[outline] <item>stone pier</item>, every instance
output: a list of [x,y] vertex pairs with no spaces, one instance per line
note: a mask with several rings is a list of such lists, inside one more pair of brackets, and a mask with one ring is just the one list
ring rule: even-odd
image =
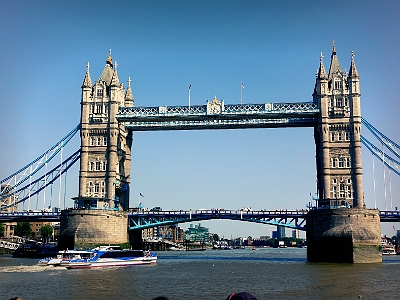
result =
[[123,244],[129,242],[127,227],[128,221],[128,213],[126,212],[109,210],[89,210],[85,209],[71,210],[62,210],[61,215],[60,230],[59,245],[60,249],[86,248],[101,244]]
[[309,212],[307,218],[307,258],[309,262],[359,263],[378,263],[382,262],[382,255],[379,211],[375,209],[364,209],[352,208],[350,209],[340,208],[338,209],[316,209]]

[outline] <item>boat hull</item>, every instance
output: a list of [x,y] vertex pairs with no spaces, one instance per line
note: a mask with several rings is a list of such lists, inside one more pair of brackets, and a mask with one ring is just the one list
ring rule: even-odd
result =
[[122,267],[138,265],[147,265],[156,264],[156,260],[155,256],[150,258],[136,258],[124,260],[124,259],[119,260],[119,259],[100,259],[96,261],[90,262],[76,262],[72,261],[64,265],[66,268],[71,269],[97,268],[104,267]]

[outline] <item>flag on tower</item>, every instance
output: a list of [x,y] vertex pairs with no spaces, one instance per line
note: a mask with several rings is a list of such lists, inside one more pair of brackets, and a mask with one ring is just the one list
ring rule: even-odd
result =
[[191,85],[190,83],[188,89],[190,90],[191,89]]
[[140,195],[142,197],[144,197],[141,192]]
[[244,90],[244,85],[242,81],[241,86]]

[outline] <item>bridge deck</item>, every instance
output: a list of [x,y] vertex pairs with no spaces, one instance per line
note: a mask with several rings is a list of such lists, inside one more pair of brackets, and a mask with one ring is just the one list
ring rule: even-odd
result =
[[[271,210],[251,211],[229,210],[181,210],[159,211],[142,211],[136,212],[131,209],[128,215],[132,223],[130,225],[131,229],[140,229],[134,227],[146,228],[164,225],[164,223],[173,224],[184,222],[191,222],[199,220],[218,219],[226,219],[264,223],[276,222],[276,225],[284,225],[277,222],[276,220],[292,220],[293,222],[305,219],[308,212],[307,210],[295,210],[291,211],[283,210]],[[10,213],[4,212],[0,212],[0,222],[28,222],[32,221],[45,222],[60,222],[61,212],[14,212]],[[400,222],[400,211],[380,211],[380,222]],[[302,221],[297,223],[299,227],[304,225]],[[294,227],[291,225],[288,227]]]
[[275,103],[232,105],[228,105],[214,100],[206,105],[184,106],[135,107],[121,107],[116,117],[119,121],[124,123],[125,127],[131,130],[136,131],[175,130],[187,130],[237,128],[264,128],[287,127],[311,127],[316,124],[319,111],[317,105],[311,102],[291,103]]

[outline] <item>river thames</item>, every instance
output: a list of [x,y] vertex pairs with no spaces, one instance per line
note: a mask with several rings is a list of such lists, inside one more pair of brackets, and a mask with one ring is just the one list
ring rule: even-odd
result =
[[172,300],[185,299],[218,299],[225,300],[232,292],[247,291],[259,299],[400,299],[400,256],[383,256],[383,264],[365,264],[361,265],[343,264],[324,264],[308,263],[306,259],[306,249],[294,248],[282,249],[264,248],[253,251],[249,249],[225,250],[209,250],[198,252],[175,251],[167,252],[157,252],[158,260],[156,265],[150,266],[117,267],[107,268],[69,270],[59,267],[38,267],[36,259],[13,258],[9,256],[0,256],[0,300],[18,296],[24,300],[33,299],[96,299],[101,300],[124,299],[150,300],[163,294]]

